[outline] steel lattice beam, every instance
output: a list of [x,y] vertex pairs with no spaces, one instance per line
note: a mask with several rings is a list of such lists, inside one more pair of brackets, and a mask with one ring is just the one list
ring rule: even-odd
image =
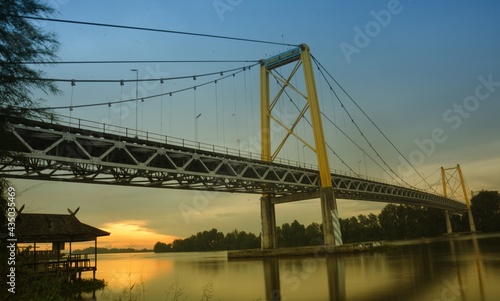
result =
[[[11,154],[9,158],[0,163],[0,176],[4,177],[56,181],[178,189],[186,189],[243,193],[268,194],[273,196],[276,203],[295,200],[300,195],[315,196],[320,186],[318,170],[295,167],[253,159],[161,143],[55,124],[24,120],[12,125],[9,134],[3,141]],[[332,184],[337,198],[358,200],[403,203],[435,207],[455,211],[465,210],[465,204],[436,195],[412,189],[332,173]]]

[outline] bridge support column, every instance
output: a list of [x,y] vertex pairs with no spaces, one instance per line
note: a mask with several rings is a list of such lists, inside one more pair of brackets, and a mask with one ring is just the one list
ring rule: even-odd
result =
[[467,208],[468,218],[469,222],[469,226],[470,232],[476,232],[475,222],[474,221],[471,209],[469,208],[471,207]]
[[453,232],[452,228],[449,214],[448,210],[445,210],[445,218],[446,222],[447,234],[451,234]]
[[260,200],[261,204],[261,209],[262,239],[262,249],[277,249],[276,230],[275,206],[271,201],[271,196],[263,195]]
[[324,244],[328,246],[341,245],[343,244],[341,234],[336,201],[333,190],[333,187],[320,187],[320,197],[322,213]]

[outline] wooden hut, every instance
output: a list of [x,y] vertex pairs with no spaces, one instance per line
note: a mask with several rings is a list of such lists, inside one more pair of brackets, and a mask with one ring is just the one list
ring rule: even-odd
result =
[[[38,272],[44,272],[49,273],[53,272],[66,273],[74,279],[77,275],[80,279],[82,272],[92,271],[94,280],[97,267],[97,238],[101,236],[108,236],[110,233],[80,222],[75,215],[78,210],[73,213],[69,210],[70,214],[50,214],[24,213],[20,212],[16,219],[16,230],[15,232],[18,244],[32,244],[33,248],[28,250],[19,250],[21,256],[26,260],[26,264]],[[93,263],[87,254],[83,255],[79,254],[72,254],[72,244],[76,242],[84,242],[87,241],[94,241],[95,251]],[[39,250],[36,244],[48,243],[53,245],[51,250]],[[68,253],[60,251],[66,250],[66,244],[69,245]]]

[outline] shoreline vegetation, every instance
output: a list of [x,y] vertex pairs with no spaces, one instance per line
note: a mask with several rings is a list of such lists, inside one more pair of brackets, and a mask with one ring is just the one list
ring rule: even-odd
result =
[[[138,253],[153,252],[153,250],[144,248],[143,249],[125,248],[108,248],[98,247],[97,250],[97,254],[102,254],[123,253]],[[88,247],[84,249],[77,249],[72,251],[72,254],[94,254],[95,252],[95,248],[93,247]]]
[[[447,232],[443,209],[439,209],[413,205],[393,204],[387,204],[378,215],[372,214],[339,219],[343,242],[346,244],[375,241],[389,241],[441,236]],[[251,249],[260,248],[260,235],[249,232],[234,230],[225,234],[214,228],[208,231],[199,232],[184,239],[176,239],[171,243],[157,242],[152,249],[156,253],[185,252],[224,251]],[[500,194],[496,191],[482,191],[471,197],[471,209],[474,217],[477,230],[483,232],[491,232],[500,231]],[[314,246],[323,245],[322,225],[314,222],[306,226],[295,220],[290,224],[286,223],[276,228],[276,234],[279,248]],[[453,232],[470,232],[468,214],[450,214]]]

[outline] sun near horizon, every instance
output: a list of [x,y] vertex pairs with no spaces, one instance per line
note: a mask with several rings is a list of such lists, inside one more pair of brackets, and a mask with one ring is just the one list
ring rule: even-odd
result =
[[142,220],[124,220],[122,221],[106,223],[101,228],[102,230],[112,233],[108,236],[98,238],[98,247],[109,248],[131,248],[140,250],[141,249],[153,249],[155,243],[159,241],[166,243],[170,243],[179,237],[161,234],[156,232],[153,230],[146,227],[147,222]]

